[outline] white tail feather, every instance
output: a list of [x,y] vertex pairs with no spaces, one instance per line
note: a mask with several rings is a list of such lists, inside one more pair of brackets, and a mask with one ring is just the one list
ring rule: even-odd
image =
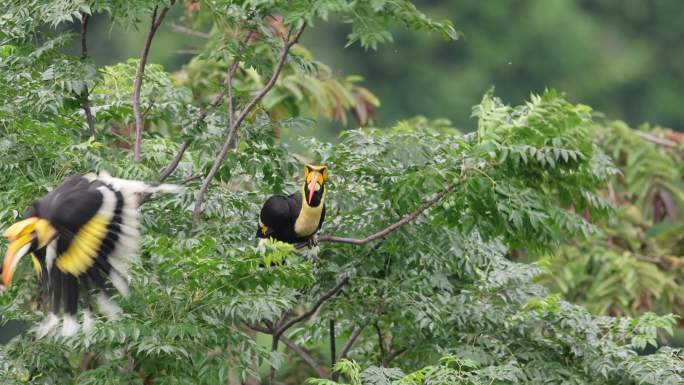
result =
[[90,310],[84,310],[83,313],[83,330],[85,334],[88,334],[93,330],[95,321],[91,314]]
[[107,295],[103,293],[98,293],[96,297],[98,307],[99,311],[109,318],[113,319],[117,319],[118,315],[121,311],[121,309],[118,305],[111,301]]
[[80,328],[80,326],[76,319],[73,315],[66,314],[63,319],[62,336],[66,337],[70,337],[76,334]]
[[54,330],[59,323],[60,319],[56,314],[50,312],[47,318],[37,326],[34,328],[37,338],[43,338]]
[[111,271],[110,274],[110,279],[115,288],[117,289],[122,296],[126,297],[128,294],[128,284],[126,280],[118,273],[115,271]]

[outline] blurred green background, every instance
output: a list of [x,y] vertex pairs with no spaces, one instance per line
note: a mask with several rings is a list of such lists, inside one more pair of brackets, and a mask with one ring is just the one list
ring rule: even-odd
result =
[[[305,33],[303,42],[319,60],[332,65],[340,73],[363,75],[366,86],[380,98],[382,105],[376,112],[376,125],[390,125],[397,120],[420,114],[432,118],[450,118],[458,128],[471,129],[474,123],[470,119],[470,109],[490,86],[495,86],[497,94],[512,105],[521,102],[532,92],[540,92],[547,86],[566,92],[568,99],[589,105],[611,118],[624,120],[634,126],[646,121],[680,130],[684,129],[684,51],[681,47],[684,36],[684,2],[677,0],[645,1],[641,0],[415,0],[417,5],[435,19],[450,19],[464,35],[458,42],[445,42],[434,36],[396,30],[393,44],[383,45],[376,51],[367,52],[356,45],[343,49],[348,26],[333,20],[319,24]],[[98,64],[108,64],[139,56],[146,31],[124,31],[108,24],[104,17],[95,17],[91,22],[89,51]],[[183,15],[182,7],[177,7],[161,27],[151,53],[151,61],[162,64],[169,70],[180,68],[192,55],[186,53],[203,40],[172,31],[172,23],[179,23]],[[323,125],[333,132],[342,128],[339,123]]]

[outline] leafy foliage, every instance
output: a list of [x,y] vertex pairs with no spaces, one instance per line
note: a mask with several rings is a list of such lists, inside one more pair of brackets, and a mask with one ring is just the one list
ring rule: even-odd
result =
[[618,207],[608,220],[600,222],[602,234],[560,249],[556,256],[543,260],[549,271],[542,280],[571,300],[583,303],[595,313],[606,314],[637,314],[645,310],[681,314],[682,293],[681,246],[681,210],[684,200],[682,177],[680,135],[664,129],[645,126],[636,132],[621,122],[610,122],[598,128],[599,143],[617,163],[621,172],[612,178],[608,187],[600,194],[600,198]]
[[[388,26],[394,23],[455,37],[452,25],[429,20],[407,1],[207,1],[186,4],[196,23],[213,27],[206,49],[180,74],[170,75],[160,66],[147,66],[140,100],[147,124],[141,162],[130,161],[131,95],[137,62],[133,60],[98,69],[92,77],[84,77],[86,59],[72,59],[53,46],[34,58],[50,32],[38,27],[74,20],[80,12],[104,12],[123,25],[138,25],[153,8],[171,5],[163,1],[34,2],[25,6],[35,13],[22,31],[3,34],[3,76],[16,83],[1,96],[6,103],[0,114],[0,196],[4,203],[0,213],[0,228],[14,222],[28,203],[73,173],[104,169],[117,176],[155,181],[185,143],[187,147],[169,181],[187,185],[183,194],[151,200],[143,205],[141,259],[133,270],[131,295],[118,299],[124,311],[120,320],[97,319],[93,331],[65,339],[54,334],[39,340],[29,331],[13,339],[0,354],[0,376],[6,383],[61,384],[221,384],[273,377],[300,384],[316,373],[315,384],[334,384],[324,362],[336,361],[333,370],[351,384],[512,383],[674,383],[681,382],[682,353],[665,347],[646,357],[637,354],[648,345],[656,347],[658,332],[671,331],[674,317],[648,314],[633,319],[593,316],[583,308],[561,300],[533,281],[542,272],[538,266],[508,260],[510,251],[525,245],[531,253],[547,252],[567,241],[595,234],[596,228],[580,214],[604,219],[609,208],[596,192],[617,172],[607,155],[591,139],[595,131],[589,107],[570,103],[554,91],[532,96],[526,104],[512,108],[488,92],[474,111],[478,130],[465,136],[444,120],[410,119],[388,129],[366,128],[345,132],[336,143],[301,139],[308,153],[296,154],[276,136],[278,126],[294,130],[312,122],[302,117],[304,109],[339,118],[358,96],[371,105],[375,99],[347,80],[319,78],[329,70],[302,50],[293,52],[275,90],[241,125],[237,142],[207,193],[201,221],[193,224],[189,214],[199,185],[196,175],[204,176],[225,136],[230,113],[209,101],[222,90],[225,70],[236,57],[242,63],[235,80],[234,104],[241,107],[271,74],[288,28],[334,15],[354,24],[349,39],[371,47],[389,39]],[[306,255],[290,245],[270,241],[257,247],[253,238],[260,204],[269,193],[297,190],[302,158],[327,164],[331,169],[325,233],[362,237],[387,227],[434,197],[434,208],[366,247],[322,242],[317,255]],[[24,267],[11,288],[0,296],[3,318],[37,322],[44,314],[36,307],[35,277]],[[81,107],[86,93],[96,114],[97,134],[87,139]],[[349,350],[326,353],[322,346],[330,340],[331,336],[349,343]],[[23,14],[18,3],[10,3],[7,24],[16,29]],[[282,15],[282,23],[263,22],[275,14]],[[312,370],[286,370],[305,362]],[[274,326],[284,327],[277,337]]]

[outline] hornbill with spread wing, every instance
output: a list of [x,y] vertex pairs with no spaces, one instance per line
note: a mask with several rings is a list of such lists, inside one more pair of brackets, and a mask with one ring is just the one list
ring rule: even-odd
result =
[[257,231],[257,237],[266,239],[271,238],[288,243],[298,243],[307,242],[311,245],[315,240],[315,234],[322,226],[325,216],[325,206],[324,202],[326,193],[325,182],[328,176],[327,166],[306,164],[305,169],[305,182],[299,191],[287,196],[278,194],[268,198],[261,209],[259,227]]
[[[2,278],[5,287],[9,287],[18,264],[23,256],[31,254],[34,268],[40,277],[40,284],[50,303],[50,314],[38,331],[39,336],[46,333],[59,324],[59,317],[63,312],[64,320],[62,331],[63,335],[73,335],[80,327],[76,319],[80,295],[89,298],[88,294],[94,291],[99,311],[108,316],[116,315],[120,308],[109,299],[114,288],[123,295],[127,295],[128,287],[127,269],[136,252],[139,233],[138,226],[138,205],[141,194],[156,192],[175,192],[179,187],[172,185],[151,186],[143,182],[114,178],[104,172],[97,175],[72,176],[46,195],[32,203],[26,211],[25,218],[9,227],[4,234],[10,241],[2,267]],[[84,328],[89,328],[92,324],[89,301],[81,301],[87,305],[84,314]]]

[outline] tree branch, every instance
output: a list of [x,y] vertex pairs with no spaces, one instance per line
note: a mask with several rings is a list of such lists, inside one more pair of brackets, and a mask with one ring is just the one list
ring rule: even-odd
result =
[[88,370],[89,367],[94,355],[91,351],[86,351],[83,356],[81,361],[79,365],[79,368],[81,372]]
[[160,174],[159,180],[162,182],[172,174],[178,166],[183,156],[189,145],[189,141],[184,141],[179,149],[178,153],[177,153],[172,161]]
[[298,346],[292,341],[285,337],[281,337],[281,341],[292,351],[298,355],[304,362],[314,370],[319,378],[328,378],[329,375],[327,370],[319,365],[313,358],[313,357],[302,348]]
[[88,56],[87,47],[87,32],[90,15],[84,12],[81,12],[81,58],[83,59]]
[[[210,103],[206,108],[202,109],[198,115],[195,125],[196,126],[203,122],[210,110],[218,106],[222,101],[224,96],[228,93],[229,115],[229,121],[232,126],[233,113],[232,102],[232,80],[238,67],[239,61],[234,61],[227,74],[227,78],[225,82],[227,89],[222,89],[221,92],[213,97]],[[182,144],[174,158],[170,164],[165,169],[161,171],[159,179],[161,183],[173,173],[178,166],[184,154],[187,150],[190,144],[190,140],[186,140]],[[252,34],[251,30],[247,36],[245,43],[247,42]],[[200,176],[196,176],[191,178],[194,179],[198,178]],[[143,203],[146,199],[141,200]]]
[[678,143],[674,141],[664,138],[662,138],[652,134],[640,131],[633,131],[643,139],[654,144],[662,146],[675,148],[678,147]]
[[176,32],[184,34],[190,36],[202,38],[207,39],[211,37],[210,33],[203,32],[194,30],[181,25],[175,24],[176,23],[171,23],[170,25],[172,30]]
[[[319,375],[319,377],[327,377],[327,373],[321,374],[317,368],[319,367],[312,358],[309,363],[306,358],[294,349],[300,349],[281,335],[295,324],[310,317],[317,312],[322,305],[340,291],[350,278],[345,277],[332,289],[321,296],[316,302],[312,308],[299,316],[291,319],[280,326],[277,325],[281,322],[277,320],[272,323],[267,320],[263,321],[266,327],[258,325],[248,325],[251,329],[272,335],[272,341],[271,343],[272,351],[276,351],[280,340],[302,357]],[[271,365],[269,379],[269,383],[273,385],[275,377],[275,367]]]
[[[182,144],[178,152],[172,161],[160,174],[160,182],[162,182],[172,174],[175,170],[179,164],[182,157],[188,148],[191,141],[187,140],[182,143]],[[196,126],[203,122],[207,115],[210,109],[214,108],[219,105],[223,98],[225,94],[225,90],[222,90],[221,92],[213,97],[210,103],[207,108],[202,109],[198,115],[195,125]]]
[[272,330],[257,324],[251,324],[253,325],[249,325],[248,327],[253,330],[259,332],[266,334],[272,334]]
[[[95,123],[90,105],[89,96],[89,91],[86,86],[86,88],[81,96],[81,101],[82,107],[91,136],[95,136],[96,132]],[[90,15],[84,12],[81,12],[81,59],[83,60],[87,59],[88,55],[87,44],[87,36],[88,24],[90,17]]]
[[333,242],[350,244],[355,245],[364,245],[368,243],[385,237],[405,225],[413,221],[421,214],[433,206],[440,201],[452,191],[453,191],[457,184],[458,183],[454,182],[446,186],[432,198],[422,204],[415,210],[398,221],[377,232],[362,239],[342,237],[330,235],[323,235],[318,237],[318,242]]
[[336,343],[335,334],[336,330],[335,325],[335,320],[336,319],[332,318],[329,321],[329,335],[330,349],[331,363],[330,367],[334,366],[336,362],[337,351],[336,350]]
[[153,11],[152,18],[146,39],[140,59],[134,82],[133,105],[133,111],[135,120],[136,134],[134,148],[134,161],[139,162],[141,159],[141,147],[143,123],[143,119],[140,110],[140,98],[141,90],[145,68],[152,42],[154,36],[158,28],[161,24],[169,9],[169,7],[164,7],[157,17],[158,7],[156,5]]
[[339,360],[347,358],[347,356],[353,345],[361,334],[364,329],[370,322],[371,318],[367,317],[361,324],[356,326],[353,330],[348,340],[347,340],[340,353]]
[[382,361],[382,365],[383,367],[387,367],[392,361],[400,355],[406,352],[409,349],[406,347],[401,347],[401,348],[391,351]]
[[386,357],[385,346],[384,337],[381,329],[377,320],[374,324],[377,333],[379,350],[380,356],[380,362],[384,362],[384,361]]
[[220,151],[202,185],[197,194],[192,221],[194,225],[200,217],[202,206],[202,202],[210,184],[223,162],[230,148],[230,145],[234,138],[238,129],[246,117],[261,100],[274,86],[281,72],[290,49],[293,45],[297,43],[305,28],[306,24],[303,24],[293,39],[287,41],[282,49],[271,77],[264,87],[258,92],[242,110],[235,120],[230,126],[229,132]]
[[307,319],[313,315],[325,302],[331,298],[336,294],[348,283],[349,279],[348,277],[345,277],[333,288],[321,296],[316,302],[313,307],[306,312],[296,317],[292,318],[286,322],[282,325],[276,328],[273,335],[274,339],[278,339],[281,335],[296,323]]

